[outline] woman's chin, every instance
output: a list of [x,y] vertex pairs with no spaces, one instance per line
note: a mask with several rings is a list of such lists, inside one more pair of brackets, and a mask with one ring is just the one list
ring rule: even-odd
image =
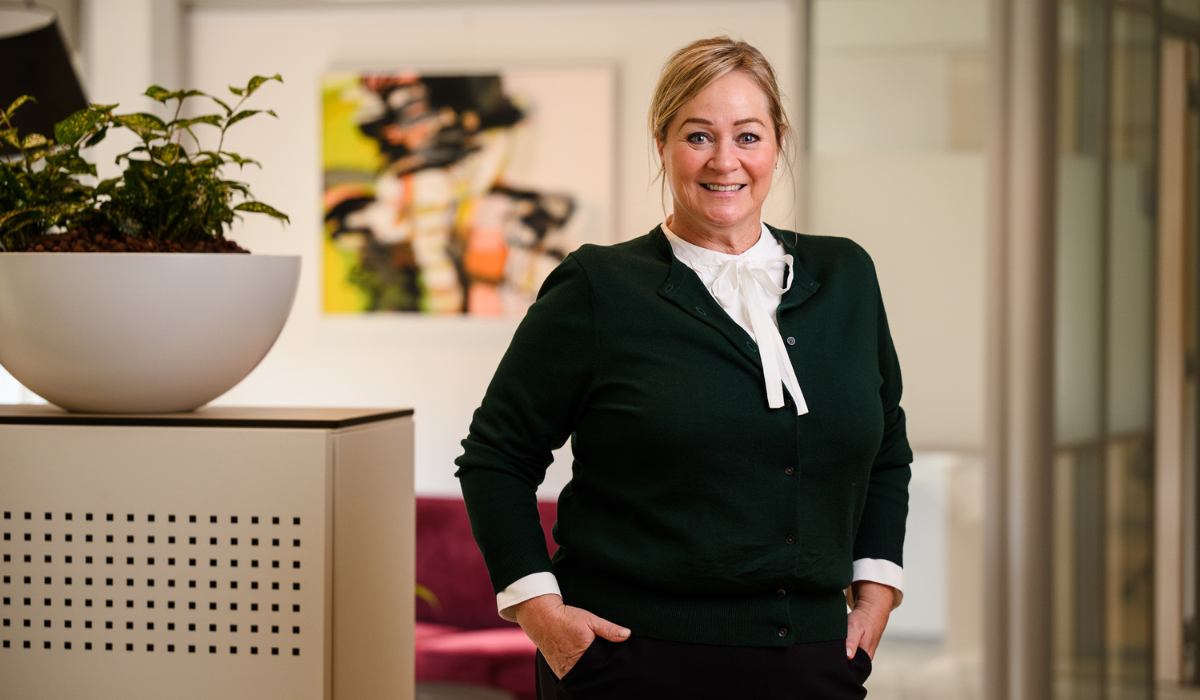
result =
[[758,224],[758,217],[750,215],[744,212],[725,212],[719,211],[710,213],[697,221],[701,225],[716,230],[731,230]]

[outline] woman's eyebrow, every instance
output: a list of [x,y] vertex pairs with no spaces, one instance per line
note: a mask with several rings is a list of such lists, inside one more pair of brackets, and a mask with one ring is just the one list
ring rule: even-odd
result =
[[[694,117],[683,120],[680,125],[681,128],[689,123],[696,123],[707,126],[711,126],[714,124],[710,120]],[[733,123],[733,126],[738,126],[749,123],[756,123],[764,127],[764,123],[759,118],[753,117],[749,117],[738,120]]]

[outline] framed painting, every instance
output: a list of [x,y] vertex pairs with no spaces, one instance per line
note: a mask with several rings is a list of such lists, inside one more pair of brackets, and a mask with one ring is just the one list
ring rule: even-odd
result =
[[609,67],[566,67],[562,68],[509,68],[492,71],[433,72],[420,70],[335,72],[324,76],[321,87],[323,110],[324,311],[331,313],[408,312],[481,316],[521,315],[530,304],[549,272],[578,244],[612,242],[614,177],[614,71]]

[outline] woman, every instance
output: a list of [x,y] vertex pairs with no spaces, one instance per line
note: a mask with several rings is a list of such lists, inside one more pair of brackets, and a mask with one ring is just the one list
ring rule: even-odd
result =
[[[763,225],[760,210],[791,135],[772,68],[754,47],[722,37],[694,42],[668,59],[653,100],[649,121],[673,204],[670,217],[646,236],[608,247],[583,246],[552,272],[511,342],[472,424],[458,471],[475,535],[489,568],[502,616],[518,622],[537,646],[539,698],[862,698],[872,656],[899,594],[910,454],[900,402],[901,378],[872,263],[864,251],[849,240],[799,235]],[[534,494],[555,449],[572,438],[573,478],[560,495],[555,537],[560,546],[551,562],[538,523]],[[852,588],[855,608],[847,615],[843,590]]]

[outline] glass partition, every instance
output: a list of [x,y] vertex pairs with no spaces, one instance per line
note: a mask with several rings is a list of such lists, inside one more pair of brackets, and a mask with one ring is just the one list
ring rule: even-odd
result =
[[1165,14],[1177,16],[1197,21],[1200,21],[1200,0],[1163,0],[1163,10]]
[[1056,265],[1055,390],[1056,440],[1054,518],[1055,573],[1054,639],[1057,698],[1076,700],[1098,700],[1102,697],[1104,596],[1103,507],[1104,478],[1103,439],[1104,425],[1105,303],[1106,141],[1109,14],[1101,3],[1080,0],[1060,3]]
[[1054,627],[1056,697],[1066,700],[1139,699],[1152,696],[1154,375],[1157,32],[1153,14],[1129,5],[1083,0],[1060,1],[1059,97],[1056,268],[1056,403]]
[[1107,423],[1106,562],[1106,632],[1108,698],[1150,698],[1152,693],[1153,547],[1153,459],[1156,250],[1157,160],[1157,34],[1152,15],[1118,9],[1114,12],[1111,91],[1111,154],[1109,174]]

